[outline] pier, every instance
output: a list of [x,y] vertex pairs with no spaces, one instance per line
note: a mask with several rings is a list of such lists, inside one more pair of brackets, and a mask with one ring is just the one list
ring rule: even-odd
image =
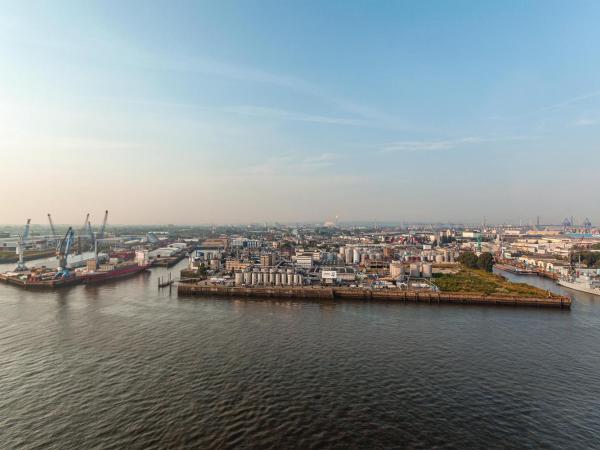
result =
[[212,285],[185,283],[179,283],[178,288],[178,295],[184,296],[277,298],[291,298],[321,300],[325,301],[346,300],[423,303],[438,304],[444,303],[453,304],[494,305],[545,307],[564,309],[569,309],[571,305],[571,298],[553,295],[546,298],[531,298],[506,295],[489,295],[473,293],[450,293],[427,291],[341,287],[308,286],[276,287],[234,287],[219,285]]

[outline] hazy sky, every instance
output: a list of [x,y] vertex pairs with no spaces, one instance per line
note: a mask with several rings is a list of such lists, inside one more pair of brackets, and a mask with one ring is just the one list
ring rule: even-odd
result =
[[0,2],[0,185],[2,200],[0,223],[43,222],[48,211],[58,223],[81,223],[87,210],[100,222],[103,209],[110,209],[112,223],[199,223],[325,220],[338,214],[341,220],[450,220],[527,221],[540,214],[543,222],[560,222],[564,216],[586,217],[600,223],[600,2],[594,1],[412,1],[215,1]]

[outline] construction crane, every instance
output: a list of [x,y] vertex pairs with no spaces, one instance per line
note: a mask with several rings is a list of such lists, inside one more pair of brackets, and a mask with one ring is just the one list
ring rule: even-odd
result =
[[56,233],[56,231],[50,213],[47,214],[50,227],[53,240],[55,247],[59,246],[58,245],[59,239]]
[[56,277],[61,278],[69,275],[70,271],[68,267],[67,260],[74,243],[74,233],[72,227],[69,227],[57,250],[57,257],[58,261],[59,271]]
[[19,256],[19,260],[15,271],[24,271],[28,270],[24,262],[24,254],[26,246],[27,241],[29,236],[30,225],[31,219],[27,219],[25,228],[23,233],[20,237],[17,246],[17,253]]
[[106,210],[105,213],[101,228],[100,229],[97,236],[97,239],[104,239],[104,234],[107,222],[108,216],[108,210]]

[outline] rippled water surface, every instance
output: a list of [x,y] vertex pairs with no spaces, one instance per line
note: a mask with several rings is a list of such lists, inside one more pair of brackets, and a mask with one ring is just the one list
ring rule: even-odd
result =
[[[577,293],[572,311],[476,306],[290,302],[178,298],[175,292],[157,291],[156,277],[167,272],[163,268],[154,271],[116,284],[76,288],[52,293],[31,293],[0,284],[0,447],[5,448],[150,448],[205,447],[339,448],[424,447],[485,448],[526,447],[580,448],[600,446],[600,299]],[[548,280],[535,279],[526,281],[552,286]]]

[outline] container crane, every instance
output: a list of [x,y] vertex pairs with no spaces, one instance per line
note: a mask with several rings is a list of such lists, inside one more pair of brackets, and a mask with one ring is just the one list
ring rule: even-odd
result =
[[24,262],[24,254],[26,245],[29,235],[30,225],[31,219],[27,219],[26,225],[23,233],[20,237],[17,246],[17,253],[19,256],[19,260],[15,271],[24,271],[28,270]]
[[59,271],[56,277],[59,278],[63,278],[69,275],[70,271],[68,267],[67,260],[74,243],[74,233],[72,227],[69,227],[57,250],[57,258],[59,262]]

